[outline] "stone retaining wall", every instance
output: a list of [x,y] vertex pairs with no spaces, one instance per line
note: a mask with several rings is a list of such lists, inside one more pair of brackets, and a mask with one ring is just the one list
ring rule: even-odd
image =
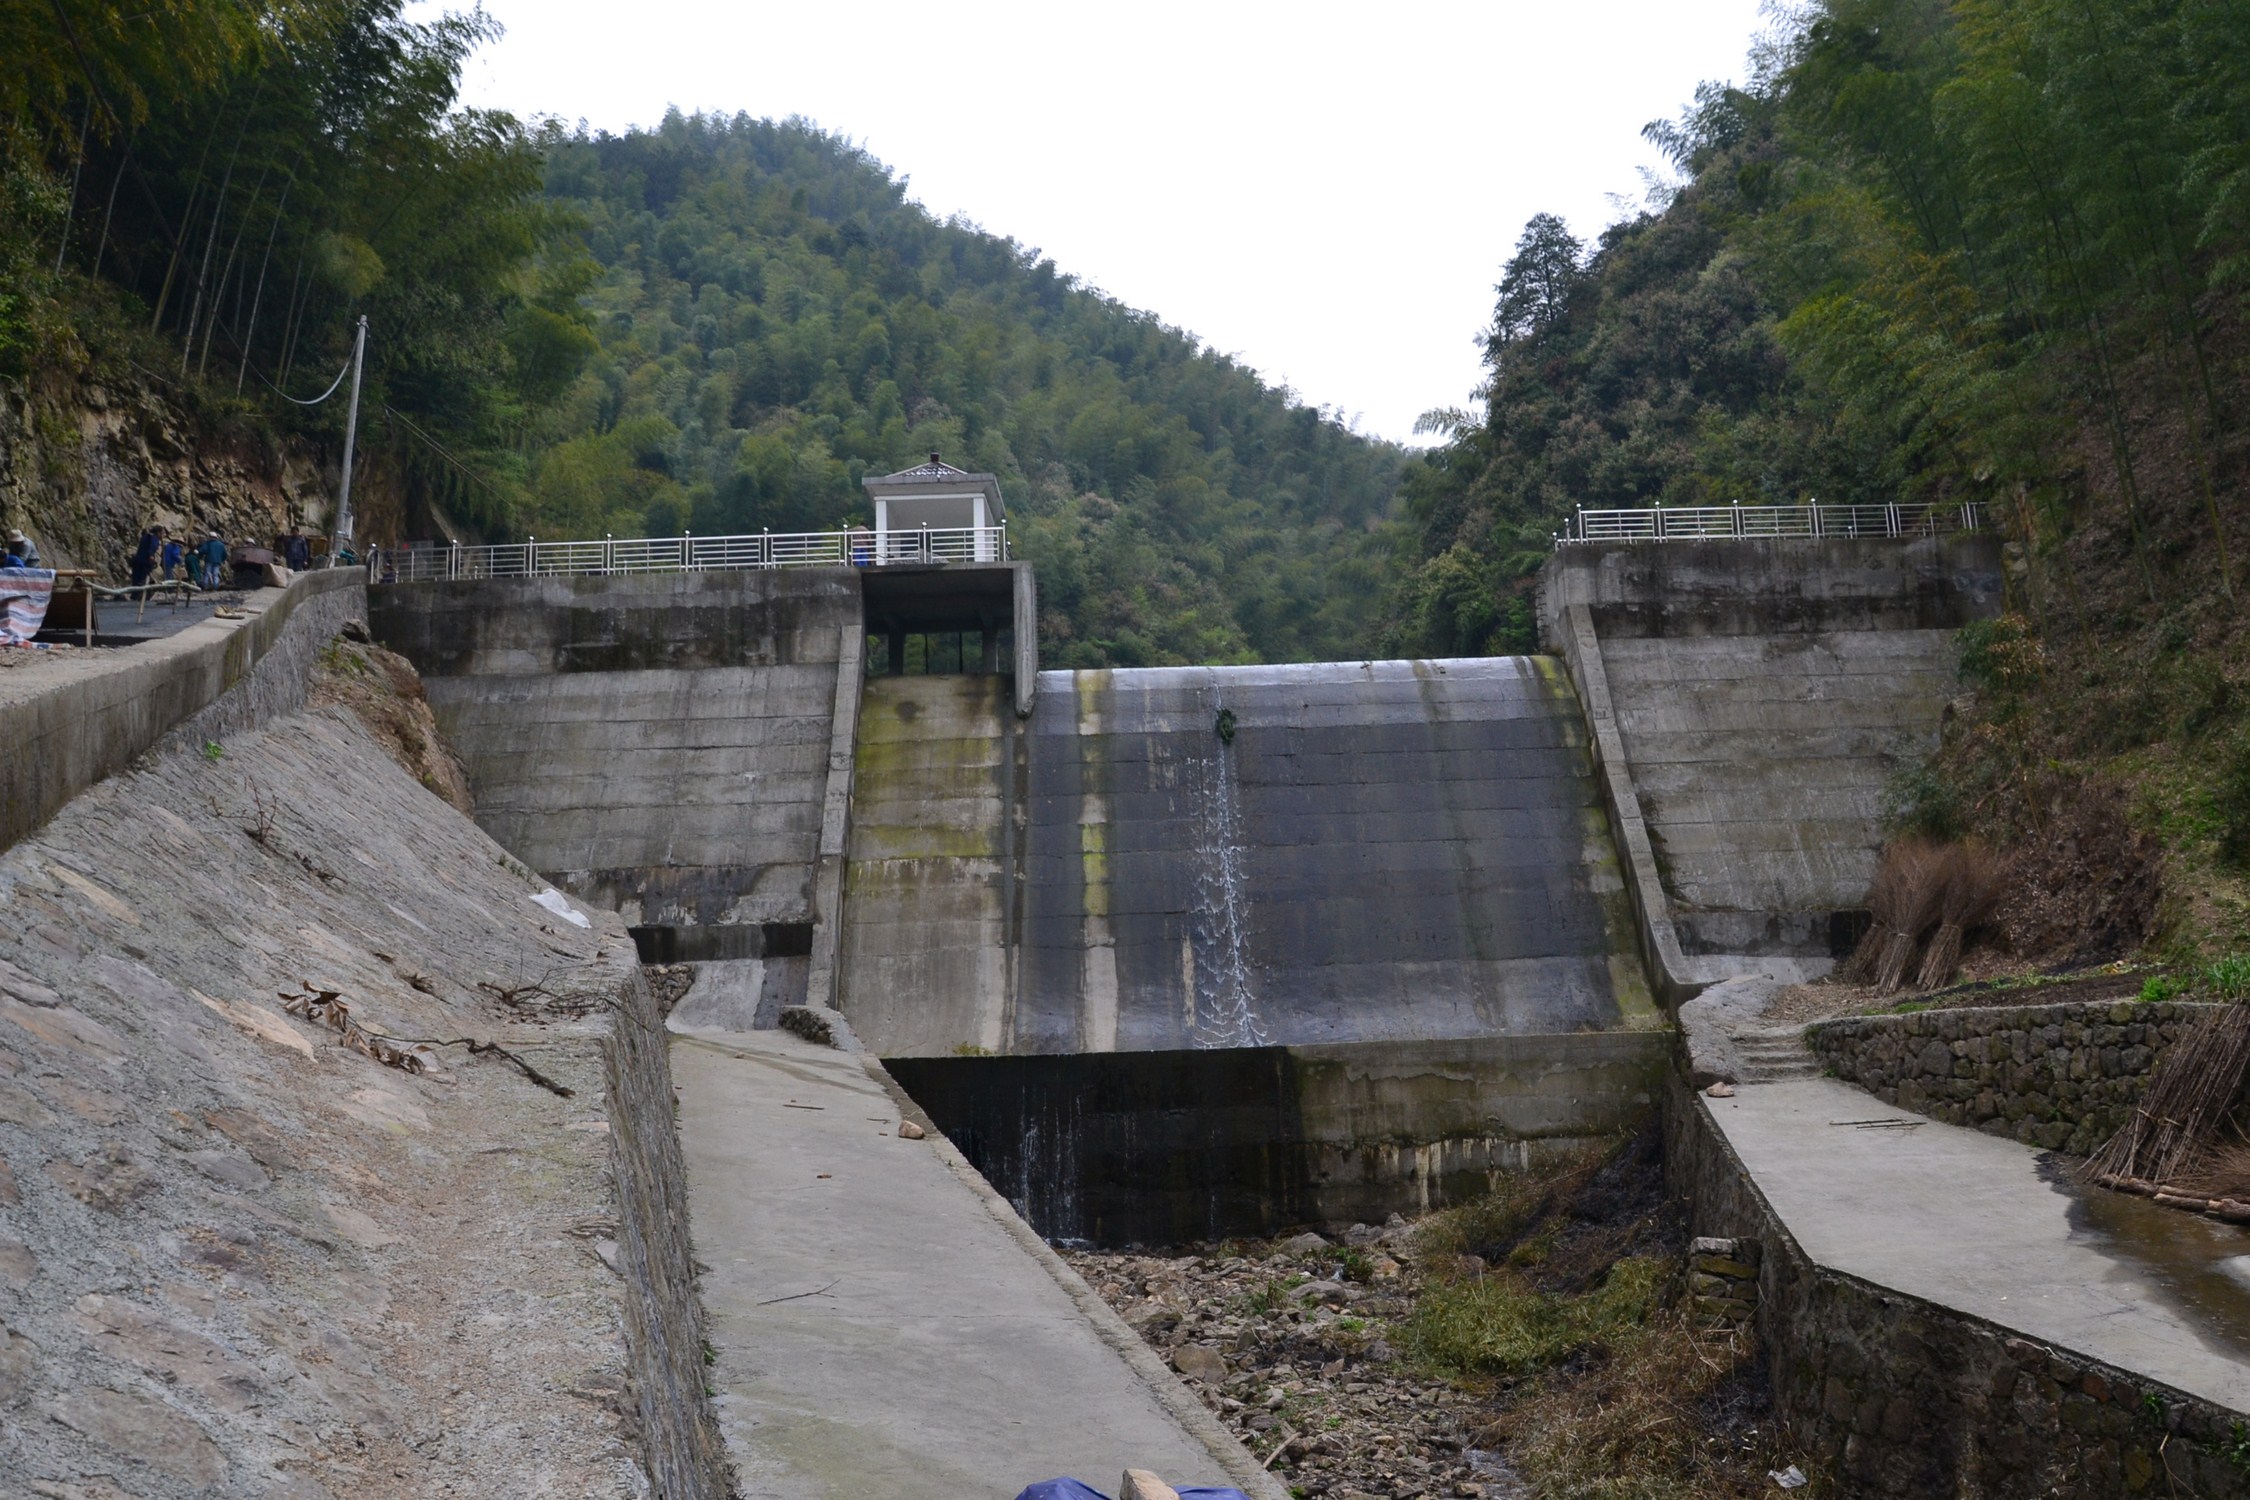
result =
[[666,1035],[654,996],[637,968],[619,989],[604,1046],[604,1078],[626,1295],[627,1344],[646,1465],[656,1495],[667,1500],[716,1500],[730,1493],[725,1454],[704,1386],[705,1317],[696,1286],[691,1245],[684,1160],[674,1117],[675,1097]]
[[1700,1098],[1674,1080],[1665,1107],[1666,1167],[1669,1189],[1693,1203],[1692,1233],[1760,1243],[1755,1328],[1769,1356],[1776,1407],[1810,1461],[1803,1466],[1847,1496],[1957,1497],[1961,1500],[2091,1500],[2122,1495],[2194,1495],[2210,1500],[2250,1496],[2250,1468],[2238,1462],[2240,1419],[2208,1402],[2020,1337],[1952,1310],[1814,1266],[1767,1204]]
[[2161,1052],[2214,1007],[2196,1002],[2107,1003],[1931,1010],[1906,1014],[1846,1018],[1815,1024],[1806,1033],[1809,1046],[1836,1076],[1865,1088],[1889,1104],[2042,1148],[2087,1155],[2124,1124]]

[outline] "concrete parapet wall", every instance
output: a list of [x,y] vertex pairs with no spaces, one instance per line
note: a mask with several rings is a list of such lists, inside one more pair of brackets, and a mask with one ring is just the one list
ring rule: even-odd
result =
[[1604,639],[1849,631],[1955,629],[2000,609],[2002,541],[1995,533],[1916,540],[1780,539],[1593,543],[1560,548],[1542,572],[1541,622],[1544,639],[1554,643],[1563,613],[1574,603],[1588,606]]
[[119,651],[104,670],[74,677],[45,692],[0,706],[0,849],[37,830],[77,794],[125,767],[177,730],[215,739],[255,727],[304,703],[306,669],[346,619],[366,613],[364,570],[339,569],[298,575],[288,589],[261,590],[248,598],[245,619],[203,621],[167,638]]
[[2016,1500],[2101,1500],[2125,1494],[2192,1494],[2214,1500],[2250,1495],[2250,1472],[2232,1457],[2242,1418],[2208,1401],[2015,1334],[1970,1315],[1814,1265],[1771,1209],[1701,1099],[1674,1079],[1664,1098],[1667,1186],[1692,1203],[1694,1234],[1758,1240],[1761,1246],[1755,1326],[1769,1362],[1776,1408],[1821,1473],[1844,1495]]
[[1490,1191],[1498,1175],[1630,1128],[1655,1106],[1672,1040],[1660,1031],[1488,1037],[1439,1043],[1395,1042],[1044,1057],[889,1059],[884,1065],[964,1154],[1042,1235],[1105,1244],[1176,1244],[1316,1222],[1378,1221],[1391,1212],[1418,1213]]
[[2038,1147],[2086,1156],[2126,1123],[2161,1053],[2216,1006],[2189,1002],[2119,1003],[1944,1009],[1897,1015],[1842,1018],[1809,1027],[1806,1041],[1836,1076],[1864,1087],[1887,1103]]

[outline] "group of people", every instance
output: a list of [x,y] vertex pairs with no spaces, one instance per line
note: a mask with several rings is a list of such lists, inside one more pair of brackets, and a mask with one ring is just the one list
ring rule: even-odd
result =
[[[203,591],[228,587],[230,565],[236,553],[215,529],[194,543],[175,535],[165,524],[152,524],[143,531],[130,558],[130,584],[138,588],[159,581],[181,581]],[[313,542],[299,531],[275,537],[272,557],[252,551],[247,560],[252,563],[282,562],[292,571],[305,571],[312,564]],[[0,568],[37,569],[43,567],[37,547],[21,529],[10,527],[0,541]]]
[[143,586],[160,577],[163,581],[184,581],[199,589],[223,588],[230,549],[217,531],[210,531],[204,540],[191,546],[172,536],[166,526],[157,523],[143,532],[131,561],[130,582],[135,587]]

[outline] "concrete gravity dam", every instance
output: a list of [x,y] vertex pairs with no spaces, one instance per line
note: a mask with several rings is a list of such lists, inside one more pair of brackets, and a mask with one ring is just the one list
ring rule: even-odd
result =
[[694,966],[669,1025],[679,1034],[750,1035],[788,1024],[875,1055],[1042,1234],[1108,1243],[1186,1239],[1428,1207],[1487,1189],[1500,1173],[1609,1132],[1647,1106],[1672,1046],[1664,1011],[1730,974],[1817,974],[1857,932],[1851,909],[1874,864],[1883,779],[1930,746],[1951,681],[1951,629],[1993,607],[1997,566],[1976,539],[1822,544],[1750,565],[1724,548],[1575,547],[1556,558],[1541,594],[1547,656],[1041,672],[1032,568],[996,558],[660,572],[578,571],[413,582],[371,591],[375,632],[414,661],[494,837],[562,889],[623,913],[646,960]]

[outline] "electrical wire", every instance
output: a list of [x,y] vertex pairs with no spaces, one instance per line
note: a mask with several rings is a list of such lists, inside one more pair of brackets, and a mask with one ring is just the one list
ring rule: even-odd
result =
[[306,401],[290,396],[261,371],[257,371],[262,381],[285,400],[300,406],[317,406],[333,396],[350,370],[351,361],[348,356],[334,383],[320,396]]

